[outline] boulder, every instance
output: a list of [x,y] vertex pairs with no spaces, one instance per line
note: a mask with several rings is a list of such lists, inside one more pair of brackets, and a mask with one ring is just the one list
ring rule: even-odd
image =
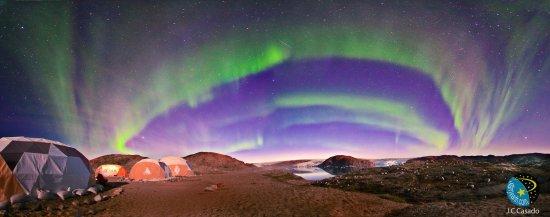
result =
[[321,163],[319,167],[330,173],[337,174],[341,174],[350,172],[359,171],[374,167],[374,162],[366,159],[362,159],[356,158],[350,156],[342,155],[338,155],[331,157]]
[[27,195],[23,193],[24,194],[20,194],[12,195],[10,198],[10,203],[12,204],[25,202],[27,197]]
[[92,199],[96,202],[99,202],[103,200],[103,197],[99,194],[97,195]]
[[38,189],[36,190],[37,194],[37,198],[40,200],[48,200],[56,198],[53,193],[50,192],[46,190],[42,190]]
[[94,187],[90,187],[86,190],[89,192],[93,193],[94,194],[98,194],[99,191],[98,190],[95,186]]
[[114,196],[112,197],[120,195],[123,191],[123,189],[121,188],[117,188],[113,189],[113,190],[111,194],[111,196]]
[[73,195],[83,196],[87,194],[89,192],[85,189],[75,189],[72,191]]
[[214,191],[218,190],[218,186],[216,185],[212,185],[207,187],[203,190],[208,191]]
[[57,194],[61,200],[63,200],[73,197],[73,193],[70,191],[59,191],[55,194]]

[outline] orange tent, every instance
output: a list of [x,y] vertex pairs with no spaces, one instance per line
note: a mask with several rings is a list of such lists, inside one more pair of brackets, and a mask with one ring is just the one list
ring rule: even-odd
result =
[[2,156],[0,156],[0,203],[9,200],[11,196],[19,194],[24,194],[26,193],[14,175],[6,162]]
[[105,177],[125,177],[127,176],[127,172],[125,168],[119,165],[111,164],[106,164],[99,166],[95,171],[95,176],[97,177],[98,174],[102,174]]
[[167,156],[160,159],[160,162],[165,163],[170,169],[173,177],[174,176],[189,176],[194,175],[193,171],[191,170],[186,161],[186,160],[180,157],[171,156]]
[[170,169],[163,163],[156,160],[150,159],[143,159],[138,162],[131,168],[129,176],[130,179],[139,180],[159,180],[168,178],[171,176]]

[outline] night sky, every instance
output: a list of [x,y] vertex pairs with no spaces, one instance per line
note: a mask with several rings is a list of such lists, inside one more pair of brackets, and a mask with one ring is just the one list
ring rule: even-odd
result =
[[249,162],[305,158],[325,158],[339,153],[368,158],[401,157],[447,154],[502,154],[550,151],[550,3],[546,1],[465,1],[226,1],[137,3],[133,2],[10,2],[0,0],[0,136],[30,136],[58,140],[76,147],[89,157],[112,153],[130,153],[158,157],[168,154],[182,156],[199,151],[211,151],[225,153]]

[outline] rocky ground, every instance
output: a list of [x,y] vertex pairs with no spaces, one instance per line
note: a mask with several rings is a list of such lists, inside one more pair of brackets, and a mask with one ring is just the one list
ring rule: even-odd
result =
[[[393,215],[418,215],[424,212],[430,215],[436,215],[440,212],[450,213],[475,207],[483,207],[479,204],[484,204],[490,207],[500,207],[500,210],[507,210],[502,207],[512,207],[505,199],[504,191],[505,185],[510,177],[518,173],[528,173],[535,176],[542,187],[540,192],[548,192],[550,187],[549,155],[528,155],[508,157],[462,157],[450,156],[426,157],[408,160],[404,165],[381,168],[369,168],[363,171],[351,173],[312,183],[316,186],[335,188],[346,190],[388,195],[396,200],[401,200],[415,205]],[[550,207],[550,201],[543,195],[537,203],[540,207]]]
[[92,216],[104,211],[105,210],[100,204],[113,199],[123,194],[124,190],[123,186],[129,183],[125,182],[111,182],[103,191],[96,194],[90,192],[86,195],[82,196],[76,196],[62,200],[55,196],[47,200],[28,199],[28,200],[9,206],[7,210],[0,211],[0,216],[34,216],[38,217],[45,216]]
[[[507,208],[513,207],[507,200],[503,191],[508,178],[517,173],[527,173],[538,177],[542,192],[534,206],[540,210],[542,216],[550,216],[550,196],[543,193],[549,191],[549,155],[521,155],[502,157],[463,157],[449,156],[427,157],[412,159],[403,165],[372,169],[369,163],[363,169],[332,178],[315,182],[307,181],[289,172],[284,166],[305,163],[301,161],[288,162],[278,167],[254,167],[229,157],[208,153],[194,156],[190,159],[206,170],[216,170],[189,177],[182,177],[160,182],[112,182],[108,188],[98,196],[94,194],[62,200],[31,201],[12,206],[0,215],[7,216],[474,216],[501,216],[506,214]],[[227,163],[231,166],[217,167]]]
[[[133,182],[121,187],[123,191],[119,196],[109,197],[99,202],[90,202],[91,196],[70,199],[66,201],[54,200],[28,204],[16,210],[10,209],[6,215],[11,216],[167,216],[336,216],[384,216],[393,211],[405,208],[408,204],[380,198],[376,195],[311,186],[308,182],[287,172],[252,168],[245,170],[202,175],[175,179],[170,181],[154,182]],[[113,193],[113,189],[102,194],[109,195]],[[77,205],[71,205],[76,201]]]
[[[460,202],[448,202],[444,201],[425,203],[415,203],[405,208],[393,211],[386,216],[413,216],[417,217],[424,216],[462,216],[466,217],[473,216],[509,216],[506,213],[508,208],[513,208],[503,194],[501,197],[474,201]],[[550,196],[546,195],[542,195],[536,202],[535,207],[540,210],[539,214],[533,216],[550,216],[550,211],[549,207],[550,203]]]

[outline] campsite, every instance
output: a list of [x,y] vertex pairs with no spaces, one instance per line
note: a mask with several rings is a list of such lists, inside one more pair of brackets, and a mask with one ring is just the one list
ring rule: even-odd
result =
[[88,216],[121,217],[360,217],[368,216],[411,217],[550,215],[550,29],[550,0],[270,0],[172,0],[150,1],[0,0],[0,217]]
[[[195,175],[183,157],[168,156],[157,160],[145,158],[136,162],[129,170],[115,162],[100,165],[95,168],[90,168],[90,162],[85,158],[78,158],[85,175],[79,174],[80,181],[85,179],[84,184],[70,182],[73,178],[71,170],[60,170],[66,173],[50,175],[49,164],[59,158],[56,147],[63,145],[63,150],[72,150],[72,154],[80,156],[77,151],[57,142],[49,140],[19,137],[20,138],[2,138],[2,154],[23,154],[25,161],[18,163],[13,172],[7,167],[12,161],[8,162],[3,168],[4,174],[12,174],[11,181],[2,187],[3,213],[9,216],[73,216],[77,215],[114,216],[196,216],[203,215],[214,216],[218,215],[231,216],[286,215],[296,214],[303,215],[363,215],[372,214],[376,216],[382,216],[394,209],[404,208],[405,204],[382,199],[372,195],[313,187],[309,187],[309,182],[282,170],[278,168],[262,169],[230,157],[212,153],[198,153],[190,157],[201,170],[202,175]],[[19,174],[20,167],[39,167],[43,169],[34,176],[38,181],[24,187],[26,174]],[[13,146],[24,142],[33,144],[27,149],[20,148],[14,151]],[[41,150],[44,154],[36,155],[32,150]],[[107,179],[101,185],[98,177]],[[375,207],[368,204],[379,204]],[[103,163],[110,160],[102,159]],[[43,197],[40,192],[48,195]]]
[[[547,179],[550,175],[542,169],[550,165],[550,155],[536,154],[497,157],[432,157],[411,159],[403,164],[388,166],[374,167],[374,161],[339,155],[323,160],[297,160],[257,164],[248,164],[229,156],[208,152],[201,152],[184,157],[166,156],[157,160],[135,155],[107,155],[89,160],[77,150],[59,142],[40,138],[8,137],[0,139],[1,177],[4,182],[0,194],[1,214],[9,216],[289,216],[407,216],[422,213],[430,215],[453,210],[474,214],[467,209],[479,207],[475,201],[482,200],[483,204],[496,210],[505,209],[499,190],[500,183],[505,181],[500,174],[510,173],[485,163],[490,162],[512,165],[514,171],[525,171]],[[405,192],[402,188],[422,190],[423,182],[410,182],[415,174],[421,173],[420,177],[438,177],[437,173],[445,174],[449,169],[457,171],[455,178],[459,183],[451,182],[457,189],[469,186],[467,170],[461,170],[465,164],[471,169],[486,171],[480,180],[490,180],[480,187],[464,189],[470,193],[459,195],[436,196],[446,192],[445,188],[433,188],[427,192]],[[338,170],[335,174],[320,180],[307,180],[293,174],[294,170],[308,173],[308,167],[312,172],[324,167],[328,171]],[[538,203],[544,207],[549,207],[550,199],[546,194],[540,198]],[[445,185],[445,179],[437,178],[433,185]],[[423,169],[429,167],[435,168],[431,170]],[[545,214],[550,210],[542,209]]]

